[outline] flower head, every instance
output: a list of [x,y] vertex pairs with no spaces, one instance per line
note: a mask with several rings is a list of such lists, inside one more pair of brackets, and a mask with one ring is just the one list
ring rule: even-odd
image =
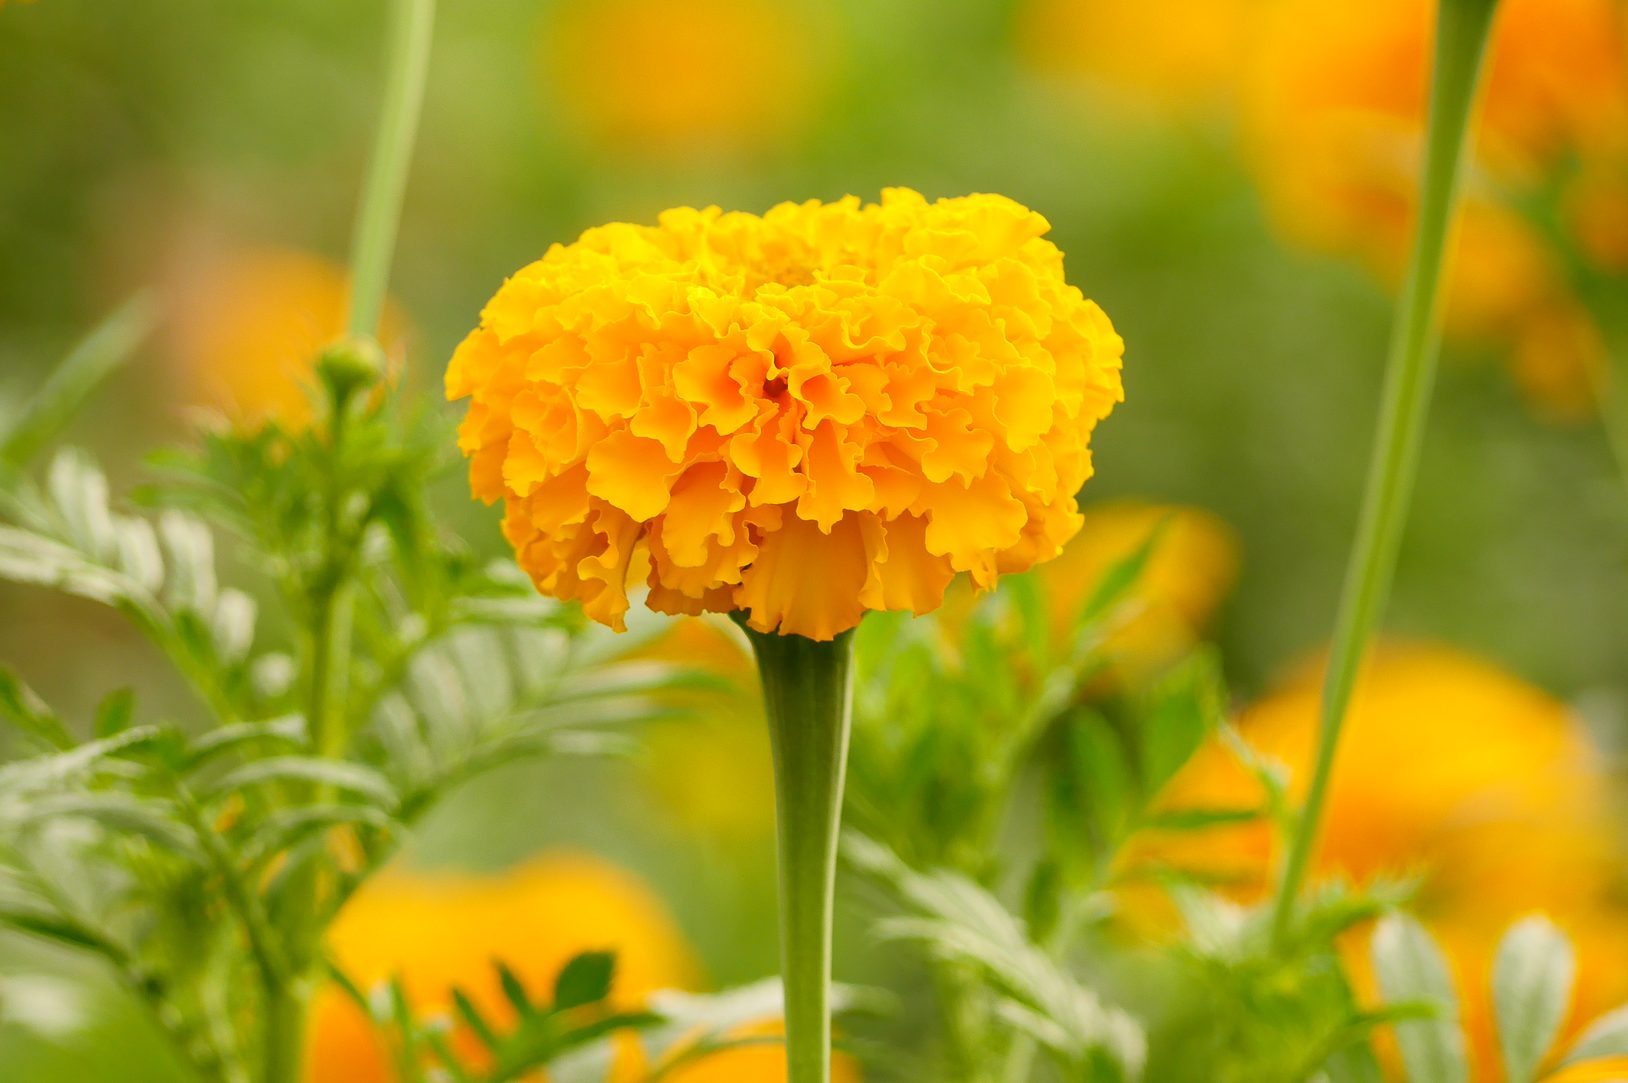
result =
[[664,213],[656,226],[609,224],[551,251],[504,283],[453,357],[446,378],[448,397],[472,399],[460,434],[476,496],[505,503],[504,532],[541,592],[580,602],[594,620],[622,627],[630,569],[647,553],[650,608],[669,613],[745,611],[753,628],[829,640],[873,609],[932,610],[956,573],[968,572],[977,587],[1055,556],[1080,525],[1075,494],[1092,472],[1089,442],[1093,428],[1121,399],[1121,341],[1101,309],[1064,281],[1062,259],[1041,216],[1001,196],[979,195],[933,202],[896,188],[870,206],[856,199],[779,205],[762,216],[685,208]]

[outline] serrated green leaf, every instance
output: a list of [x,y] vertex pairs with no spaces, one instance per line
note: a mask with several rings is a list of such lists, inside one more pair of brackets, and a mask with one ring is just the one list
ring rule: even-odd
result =
[[393,834],[400,831],[402,826],[398,821],[370,806],[353,804],[324,803],[281,809],[267,816],[255,829],[241,849],[242,863],[247,867],[255,867],[278,854],[295,846],[313,834],[341,825],[358,825]]
[[279,756],[250,762],[226,773],[205,791],[212,797],[260,785],[296,782],[335,788],[366,798],[384,809],[395,809],[398,795],[387,779],[377,771],[358,763],[301,756]]
[[521,1018],[533,1014],[536,1010],[521,980],[507,964],[495,959],[493,964],[498,976],[500,987],[505,997]]
[[615,952],[591,951],[578,954],[567,962],[556,977],[553,994],[553,1009],[563,1011],[603,1001],[609,996],[616,968]]
[[253,599],[242,591],[232,588],[220,590],[211,619],[211,628],[214,654],[222,662],[230,666],[241,661],[248,653],[254,638],[257,606]]
[[69,541],[81,552],[104,564],[109,564],[117,557],[118,545],[113,517],[109,507],[109,492],[105,475],[82,450],[70,448],[59,452],[53,460],[47,474],[47,488],[61,518]]
[[454,986],[451,992],[455,1013],[468,1030],[478,1039],[490,1055],[499,1049],[500,1039],[492,1025],[485,1017],[463,988]]
[[156,800],[110,791],[78,794],[74,793],[39,796],[26,803],[20,816],[11,818],[17,823],[53,822],[70,818],[92,821],[118,834],[143,838],[165,851],[196,861],[202,861],[194,845],[193,838],[172,807]]
[[18,467],[26,464],[62,430],[108,376],[118,369],[157,325],[156,305],[147,296],[138,296],[126,302],[81,339],[17,416],[11,419],[0,434],[0,460]]
[[0,718],[11,723],[25,734],[44,744],[57,749],[70,748],[75,742],[63,723],[36,693],[23,682],[20,677],[8,668],[0,666]]
[[1590,1023],[1567,1051],[1562,1061],[1562,1067],[1604,1058],[1628,1056],[1628,1004],[1608,1012]]
[[89,742],[59,753],[17,761],[0,767],[0,798],[14,798],[33,790],[47,790],[99,768],[118,754],[159,737],[162,731],[156,726],[141,726],[127,730],[113,737]]
[[1555,1039],[1568,1011],[1575,972],[1575,954],[1565,936],[1550,921],[1535,915],[1514,925],[1500,943],[1493,968],[1493,996],[1496,1012],[1499,1044],[1503,1057],[1506,1078],[1511,1083],[1529,1083],[1536,1078],[1539,1067]]
[[1415,920],[1400,914],[1390,914],[1380,922],[1374,933],[1371,949],[1376,975],[1386,1001],[1391,1004],[1415,1001],[1436,1005],[1440,1018],[1396,1023],[1394,1028],[1411,1083],[1465,1083],[1468,1077],[1465,1041],[1457,1018],[1457,1003],[1446,961],[1428,933]]
[[167,570],[164,597],[167,604],[174,610],[203,614],[212,612],[216,604],[217,587],[212,536],[206,526],[198,520],[174,511],[165,511],[158,520],[158,535]]
[[92,733],[97,739],[113,737],[126,730],[131,724],[134,714],[135,699],[133,690],[129,688],[121,688],[104,697],[97,710]]
[[185,753],[186,771],[194,771],[223,754],[239,752],[257,745],[283,745],[301,747],[309,740],[304,716],[291,714],[263,721],[234,723],[209,730],[193,739],[187,744]]

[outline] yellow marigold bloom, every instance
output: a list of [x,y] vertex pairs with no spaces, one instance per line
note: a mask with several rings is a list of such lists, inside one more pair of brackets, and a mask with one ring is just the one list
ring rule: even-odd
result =
[[[612,997],[620,1006],[633,1007],[658,990],[693,987],[698,968],[678,929],[657,898],[638,879],[598,859],[574,854],[543,857],[501,875],[483,876],[390,872],[369,883],[346,907],[329,933],[329,948],[339,965],[365,989],[399,975],[417,1011],[425,1015],[451,1012],[451,988],[458,985],[493,1019],[507,1019],[511,1014],[494,974],[493,959],[505,961],[534,995],[545,996],[561,966],[580,951],[615,950],[618,964]],[[307,1040],[306,1083],[393,1083],[395,1075],[371,1024],[345,996],[332,988],[318,995]],[[681,1083],[785,1083],[784,1054],[780,1045],[767,1045],[712,1055],[663,1077]],[[622,1037],[609,1083],[638,1083],[647,1077],[651,1060],[631,1035]],[[852,1062],[840,1057],[833,1065],[833,1082],[857,1083],[858,1073]],[[779,1022],[770,1020],[748,1026],[742,1034],[779,1033]],[[477,1044],[460,1034],[456,1048],[476,1059]]]
[[737,630],[718,626],[703,618],[684,618],[655,643],[639,652],[641,657],[673,661],[700,669],[729,682],[726,690],[707,689],[682,698],[689,713],[681,719],[648,727],[648,785],[673,823],[715,839],[733,842],[766,838],[773,829],[775,810],[769,738],[754,660]]
[[1120,398],[1122,343],[1101,309],[1064,281],[1062,253],[1046,239],[1047,220],[1004,197],[984,194],[929,203],[915,192],[895,188],[869,206],[850,196],[834,203],[781,204],[763,215],[683,208],[663,213],[657,226],[609,224],[549,252],[504,283],[453,357],[446,378],[448,397],[472,399],[460,436],[476,496],[505,503],[504,532],[542,592],[580,601],[591,618],[619,628],[629,604],[626,580],[636,552],[649,553],[649,607],[671,613],[746,611],[751,627],[829,641],[871,609],[932,610],[955,573],[968,572],[977,587],[1055,556],[1080,526],[1075,494],[1092,473],[1089,438]]
[[555,110],[595,142],[611,148],[641,151],[751,150],[779,142],[801,130],[812,117],[829,67],[824,40],[829,28],[817,0],[568,0],[548,5],[538,52]]
[[[1312,246],[1358,258],[1389,283],[1401,280],[1420,165],[1434,4],[1426,0],[1276,0],[1267,6],[1243,86],[1246,139],[1271,211],[1286,234]],[[1623,45],[1621,0],[1507,0],[1501,6],[1475,138],[1473,167],[1467,179],[1463,222],[1447,282],[1446,313],[1450,332],[1507,344],[1552,308],[1570,306],[1565,268],[1569,256],[1555,250],[1543,227],[1524,216],[1523,203],[1545,198],[1545,188],[1570,161],[1619,156],[1628,135],[1628,53]],[[1548,364],[1548,379],[1522,383],[1540,395],[1540,403],[1562,413],[1591,392],[1579,369],[1562,358]],[[1591,214],[1615,202],[1597,189],[1579,196]],[[1571,243],[1587,249],[1593,229],[1583,229]],[[1520,361],[1523,376],[1534,368],[1530,354]],[[1574,375],[1570,384],[1556,379],[1562,371]]]
[[[1578,721],[1548,695],[1474,658],[1438,646],[1386,646],[1372,659],[1353,699],[1333,777],[1316,873],[1365,881],[1382,874],[1423,876],[1417,908],[1452,956],[1483,1079],[1496,1078],[1486,976],[1498,940],[1511,922],[1536,909],[1548,913],[1579,945],[1579,983],[1572,1019],[1579,1024],[1628,997],[1628,977],[1615,962],[1628,942],[1628,915],[1611,900],[1620,867],[1612,842],[1605,768]],[[1135,859],[1172,864],[1231,882],[1245,898],[1257,897],[1268,882],[1270,833],[1264,822],[1152,837]],[[1293,800],[1302,796],[1313,754],[1321,673],[1313,666],[1244,712],[1237,723],[1245,740],[1265,758],[1289,768]],[[1164,803],[1171,808],[1256,808],[1264,798],[1260,786],[1219,741],[1207,746],[1175,779]],[[1364,953],[1354,944],[1351,954],[1360,978],[1366,983]]]
[[1116,676],[1131,682],[1177,660],[1192,649],[1237,578],[1239,545],[1232,531],[1217,516],[1198,508],[1120,501],[1085,507],[1081,530],[1059,558],[1040,572],[1053,616],[1055,636],[1061,637],[1075,624],[1080,610],[1112,566],[1133,554],[1157,529],[1162,534],[1124,605],[1129,615],[1102,647]]
[[1044,73],[1085,79],[1130,102],[1182,108],[1201,107],[1230,101],[1260,0],[1059,0],[1028,0],[1021,10],[1019,36],[1022,54],[1031,66]]
[[[345,908],[329,932],[329,948],[338,965],[365,990],[400,975],[416,1010],[427,1015],[451,1010],[451,987],[458,985],[497,1020],[510,1017],[491,962],[503,959],[535,994],[546,994],[560,968],[581,951],[615,949],[619,961],[613,996],[624,1005],[634,1005],[659,989],[689,987],[695,980],[697,965],[671,917],[645,885],[624,871],[588,856],[567,855],[542,858],[495,877],[388,872],[368,884]],[[372,1025],[343,994],[331,988],[320,994],[314,1007],[307,1046],[307,1083],[392,1083],[388,1052],[379,1044]]]
[[[301,427],[312,420],[308,386],[315,382],[314,365],[321,351],[344,333],[348,306],[348,278],[344,269],[318,255],[296,249],[272,246],[243,248],[186,262],[171,284],[167,341],[190,402],[217,410],[236,423],[252,425],[272,419],[288,427]],[[400,358],[404,321],[393,307],[387,307],[380,335],[388,354]]]

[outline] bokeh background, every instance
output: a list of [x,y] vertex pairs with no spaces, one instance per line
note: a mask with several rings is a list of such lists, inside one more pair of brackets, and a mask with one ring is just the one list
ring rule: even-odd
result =
[[[1328,629],[1367,460],[1415,162],[1430,4],[1408,0],[489,0],[443,5],[393,281],[389,336],[408,392],[437,397],[445,359],[503,276],[592,225],[687,204],[746,209],[906,185],[931,196],[999,191],[1047,215],[1073,281],[1104,307],[1125,339],[1127,402],[1099,431],[1087,503],[1181,505],[1208,512],[1168,570],[1172,637],[1213,639],[1238,703],[1258,701],[1317,655]],[[385,6],[380,0],[0,2],[0,411],[22,399],[84,330],[129,296],[146,290],[163,313],[161,329],[73,430],[128,486],[150,450],[182,438],[202,410],[239,418],[298,410],[298,362],[339,328],[345,249],[374,116]],[[1628,704],[1628,491],[1598,409],[1628,314],[1628,32],[1613,0],[1508,0],[1449,303],[1450,333],[1388,627],[1400,638],[1449,644],[1559,704],[1611,772]],[[535,911],[530,899],[580,899],[576,913],[626,912],[647,985],[724,986],[772,973],[772,855],[765,739],[745,710],[651,731],[645,760],[632,765],[507,770],[460,793],[418,839],[397,889],[350,939],[358,960],[415,926],[473,926]],[[21,1080],[172,1079],[157,1042],[113,992],[21,939],[0,939],[0,1077]],[[158,709],[192,709],[116,617],[38,591],[0,589],[0,656],[68,716],[83,715],[108,688],[129,684]],[[1424,693],[1417,725],[1457,724],[1458,749],[1475,742],[1483,701]],[[476,549],[500,552],[494,520],[450,473],[444,503]],[[543,974],[570,952],[542,933],[526,951]],[[699,635],[664,648],[684,659],[727,650]]]

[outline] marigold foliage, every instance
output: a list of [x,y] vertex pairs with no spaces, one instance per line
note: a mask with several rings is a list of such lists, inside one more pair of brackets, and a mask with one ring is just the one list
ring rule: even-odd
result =
[[648,554],[649,607],[667,613],[745,611],[753,628],[826,640],[855,625],[866,610],[932,611],[955,573],[967,572],[979,588],[1055,556],[1080,525],[1074,494],[1092,474],[1089,435],[1121,398],[1122,342],[1100,308],[1067,282],[1045,218],[1004,197],[984,194],[929,203],[914,191],[893,189],[880,202],[784,203],[761,215],[684,208],[665,212],[656,226],[607,224],[551,251],[504,283],[453,357],[445,382],[449,398],[472,400],[460,437],[477,497],[505,503],[504,532],[541,592],[581,602],[589,616],[619,629],[629,606],[626,582]]
[[[1628,984],[1613,963],[1628,942],[1628,915],[1612,895],[1617,874],[1604,763],[1578,720],[1546,693],[1478,659],[1441,646],[1386,646],[1375,656],[1353,701],[1332,782],[1318,863],[1319,874],[1367,880],[1388,875],[1420,875],[1417,911],[1448,952],[1464,1008],[1476,1079],[1495,1078],[1491,1008],[1483,985],[1497,944],[1509,923],[1537,908],[1549,915],[1578,946],[1579,973],[1568,1031],[1628,996]],[[1185,834],[1148,833],[1136,847],[1139,855],[1212,876],[1252,897],[1268,885],[1272,842],[1269,824],[1258,821]],[[1312,665],[1242,713],[1238,731],[1268,762],[1286,767],[1295,800],[1304,789],[1314,746],[1321,672]],[[1261,803],[1261,787],[1221,742],[1212,742],[1175,778],[1165,799],[1166,811],[1241,808]],[[1355,967],[1360,986],[1371,984],[1361,964]]]

